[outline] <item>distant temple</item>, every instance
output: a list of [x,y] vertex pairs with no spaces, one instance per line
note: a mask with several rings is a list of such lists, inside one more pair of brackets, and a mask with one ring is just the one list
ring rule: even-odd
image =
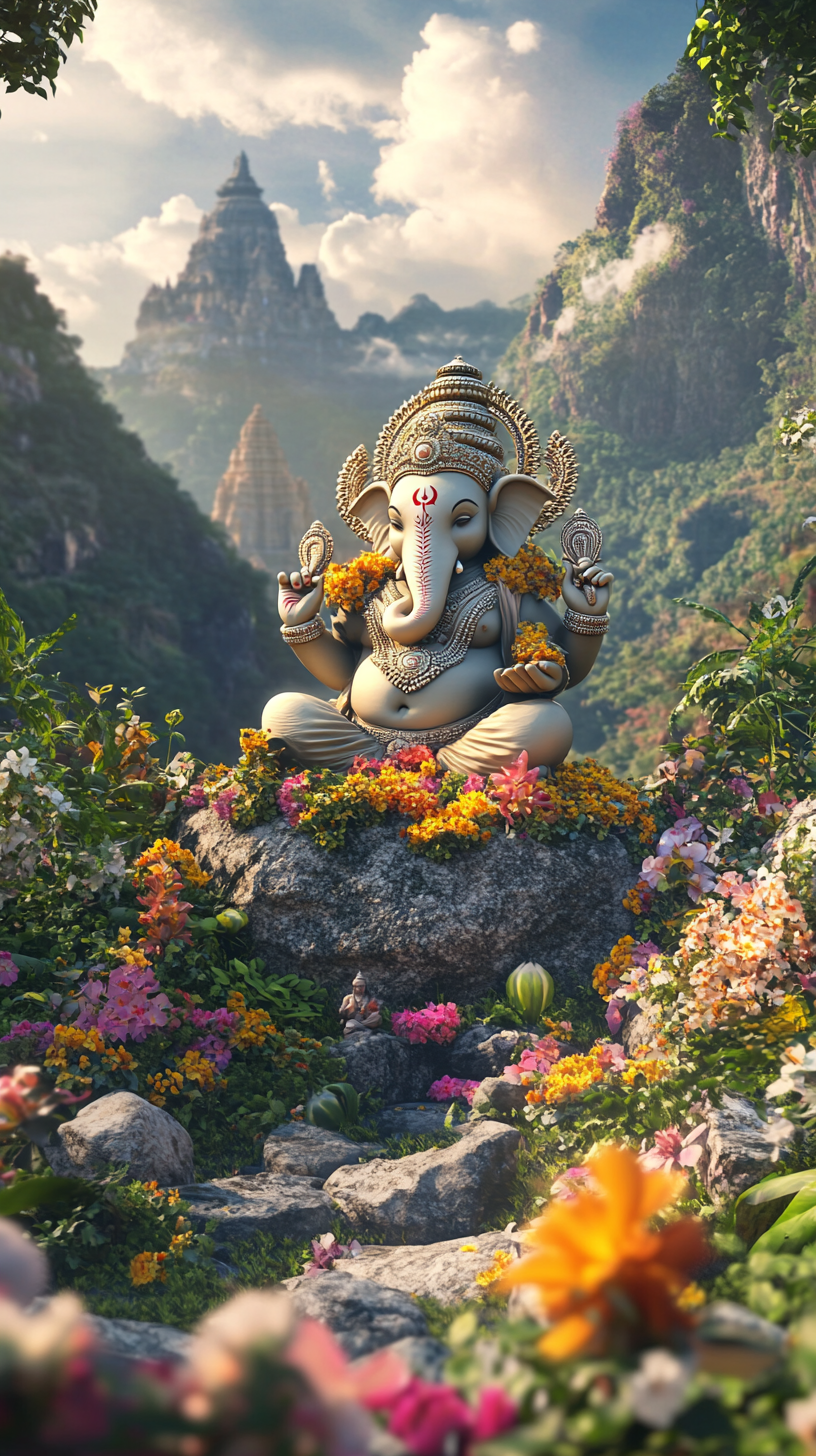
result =
[[286,257],[275,215],[262,200],[262,191],[251,175],[246,154],[241,151],[231,175],[217,191],[217,206],[201,220],[199,233],[176,284],[152,285],[142,302],[137,320],[137,335],[147,338],[162,336],[169,345],[174,335],[182,353],[193,344],[196,352],[208,353],[212,348],[260,353],[271,364],[282,350],[285,355],[305,346],[311,362],[333,355],[341,341],[341,330],[325,298],[322,282],[315,264],[303,264],[297,282]]
[[312,520],[308,484],[292,474],[274,429],[264,415],[260,405],[256,405],[242,428],[238,442],[231,454],[228,467],[217,487],[211,518],[224,526],[240,554],[257,567],[273,573],[298,567],[298,543]]

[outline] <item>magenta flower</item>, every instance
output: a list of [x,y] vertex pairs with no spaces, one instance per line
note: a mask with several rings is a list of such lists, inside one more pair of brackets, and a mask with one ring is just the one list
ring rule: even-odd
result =
[[708,1131],[706,1124],[700,1124],[684,1137],[677,1126],[671,1126],[655,1134],[654,1147],[647,1151],[643,1140],[639,1160],[644,1167],[651,1169],[672,1172],[696,1166],[702,1156]]
[[441,1045],[453,1041],[461,1023],[456,1003],[436,1004],[429,1002],[424,1009],[417,1011],[407,1009],[392,1016],[391,1023],[394,1034],[416,1044],[424,1044],[431,1041]]
[[733,793],[745,799],[750,799],[753,795],[753,788],[749,781],[743,776],[736,776],[728,781],[727,786]]
[[617,998],[613,998],[608,1002],[605,1017],[610,1033],[613,1035],[617,1034],[623,1022],[623,1018]]
[[1,1038],[0,1042],[7,1043],[22,1038],[36,1035],[39,1039],[36,1048],[38,1054],[43,1053],[54,1041],[54,1025],[47,1021],[32,1022],[25,1020],[13,1024],[9,1033]]
[[8,987],[15,983],[18,978],[19,970],[9,953],[5,951],[0,951],[0,986]]
[[459,1079],[446,1075],[433,1083],[426,1094],[429,1100],[446,1101],[457,1098],[465,1098],[470,1106],[472,1103],[473,1096],[480,1083],[476,1081]]
[[206,807],[207,801],[204,789],[201,784],[193,784],[187,793],[184,798],[183,805],[186,808],[197,809],[202,807]]
[[467,775],[462,792],[466,793],[471,792],[479,792],[484,791],[486,780],[483,776],[473,773]]
[[435,1385],[414,1377],[406,1387],[397,1394],[391,1406],[388,1430],[402,1441],[415,1456],[441,1456],[449,1450],[457,1451],[461,1450],[461,1440],[469,1434],[473,1423],[473,1412],[454,1389],[446,1385]]
[[221,819],[225,821],[231,820],[235,801],[239,792],[237,786],[230,786],[221,791],[213,801],[211,806],[214,813]]
[[487,1387],[482,1389],[471,1432],[471,1440],[476,1443],[490,1439],[509,1429],[515,1424],[519,1408],[502,1387]]

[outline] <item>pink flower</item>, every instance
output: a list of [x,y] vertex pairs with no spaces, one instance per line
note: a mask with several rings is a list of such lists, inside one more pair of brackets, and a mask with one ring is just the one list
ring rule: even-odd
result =
[[648,856],[643,860],[641,870],[641,878],[653,889],[664,889],[666,885],[666,873],[671,861],[669,856]]
[[0,986],[8,987],[15,983],[18,978],[19,972],[18,968],[9,953],[5,951],[0,951]]
[[498,801],[501,813],[511,825],[514,821],[514,814],[529,816],[535,808],[554,810],[553,801],[544,789],[534,787],[539,777],[539,767],[528,770],[528,754],[524,749],[515,761],[498,773],[491,773],[490,778],[493,789],[493,797]]
[[402,1360],[390,1350],[384,1349],[352,1365],[327,1326],[315,1320],[305,1318],[299,1324],[285,1355],[287,1363],[299,1371],[321,1397],[331,1404],[357,1401],[369,1410],[388,1409],[412,1380]]
[[520,1073],[532,1073],[548,1075],[552,1066],[559,1058],[560,1052],[557,1044],[552,1035],[540,1039],[531,1047],[527,1047],[522,1051],[518,1065]]
[[230,786],[221,791],[213,801],[211,807],[216,816],[225,821],[231,820],[235,800],[238,796],[239,791],[237,786]]
[[779,814],[784,812],[784,807],[779,799],[775,790],[771,789],[760,794],[757,800],[757,812],[762,816]]
[[456,1003],[436,1004],[429,1002],[424,1009],[417,1011],[407,1009],[392,1016],[391,1023],[394,1034],[416,1044],[426,1044],[429,1040],[439,1044],[444,1044],[453,1041],[461,1023]]
[[590,1168],[582,1165],[569,1168],[554,1181],[551,1188],[551,1196],[563,1201],[569,1201],[574,1198],[579,1187],[583,1184],[588,1184],[591,1180]]
[[743,776],[735,776],[727,782],[727,787],[735,794],[745,799],[750,799],[753,795],[753,788],[749,781]]
[[516,1404],[501,1387],[493,1387],[487,1386],[481,1392],[471,1431],[471,1441],[476,1442],[488,1440],[513,1426],[516,1421],[518,1409]]
[[431,1085],[426,1095],[430,1100],[441,1101],[448,1101],[454,1098],[464,1097],[467,1101],[468,1105],[472,1105],[473,1096],[480,1083],[476,1081],[472,1081],[455,1078],[445,1075]]
[[631,959],[633,964],[641,968],[647,968],[652,958],[661,954],[660,949],[654,942],[648,940],[635,946],[631,952]]
[[655,1134],[654,1147],[646,1152],[645,1147],[646,1139],[643,1140],[639,1160],[644,1167],[651,1169],[672,1172],[691,1167],[695,1167],[702,1155],[708,1130],[706,1124],[701,1124],[684,1138],[678,1127],[673,1125]]
[[623,1017],[617,1000],[613,998],[608,1001],[605,1017],[610,1032],[613,1036],[618,1032],[623,1022]]
[[601,1067],[605,1070],[621,1071],[625,1069],[627,1058],[623,1046],[618,1043],[596,1043],[596,1049],[600,1047],[598,1060]]
[[202,807],[206,807],[207,801],[204,789],[201,784],[194,784],[190,788],[184,798],[184,808],[197,809]]
[[471,772],[467,777],[463,786],[462,792],[480,792],[484,790],[486,781],[485,777],[479,775]]
[[303,795],[298,792],[307,781],[305,771],[284,780],[276,796],[276,800],[279,811],[286,820],[290,827],[297,827],[303,808]]
[[[449,1439],[453,1434],[463,1437],[469,1435],[474,1420],[471,1410],[454,1389],[446,1385],[434,1385],[415,1377],[397,1396],[390,1408],[389,1431],[403,1441],[414,1456],[441,1456],[450,1448]],[[452,1450],[459,1450],[458,1445],[454,1443]]]
[[692,815],[677,820],[674,825],[663,831],[658,842],[657,849],[659,856],[671,855],[673,850],[697,841],[706,842],[701,821]]
[[1,1038],[0,1042],[6,1043],[26,1037],[35,1035],[39,1038],[36,1048],[38,1054],[43,1053],[54,1041],[54,1025],[47,1021],[33,1022],[24,1020],[13,1024],[9,1033]]
[[[816,974],[812,973],[808,974],[798,973],[797,977],[804,991],[816,997]],[[1,1040],[6,1040],[6,1037]]]

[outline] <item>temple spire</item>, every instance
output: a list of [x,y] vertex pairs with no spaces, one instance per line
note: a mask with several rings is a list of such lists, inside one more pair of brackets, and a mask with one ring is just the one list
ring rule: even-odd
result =
[[229,177],[216,192],[219,197],[247,197],[260,198],[262,191],[250,173],[248,159],[243,149],[235,160],[233,170]]

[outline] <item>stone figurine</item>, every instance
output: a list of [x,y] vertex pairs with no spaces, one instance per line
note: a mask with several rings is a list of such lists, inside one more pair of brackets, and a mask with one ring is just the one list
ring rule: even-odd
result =
[[[312,537],[301,570],[278,574],[282,634],[311,674],[340,695],[330,702],[301,693],[280,693],[267,702],[262,724],[302,765],[346,769],[358,754],[376,758],[410,745],[428,745],[445,769],[482,775],[500,770],[526,750],[530,767],[554,768],[566,757],[572,742],[572,723],[557,694],[583,680],[594,665],[606,627],[611,574],[597,564],[597,553],[577,555],[565,546],[564,614],[518,585],[518,578],[489,580],[483,568],[493,557],[514,558],[529,537],[563,514],[577,482],[576,460],[568,441],[554,432],[545,455],[550,484],[538,478],[542,455],[535,427],[518,404],[457,355],[430,384],[398,409],[380,433],[369,483],[366,447],[360,445],[345,463],[338,482],[338,511],[352,529],[397,568],[356,610],[333,609],[330,632],[320,618],[327,554]],[[519,621],[544,625],[567,665],[550,659],[517,664],[510,655]],[[507,430],[516,451],[516,472],[506,474],[498,425]],[[572,542],[592,541],[592,529],[573,531]],[[578,516],[601,537],[598,527],[579,511]]]
[[339,1011],[340,1018],[344,1023],[344,1036],[349,1036],[357,1032],[369,1029],[373,1030],[381,1025],[380,1002],[369,995],[364,977],[358,972],[352,983],[352,992],[343,998]]

